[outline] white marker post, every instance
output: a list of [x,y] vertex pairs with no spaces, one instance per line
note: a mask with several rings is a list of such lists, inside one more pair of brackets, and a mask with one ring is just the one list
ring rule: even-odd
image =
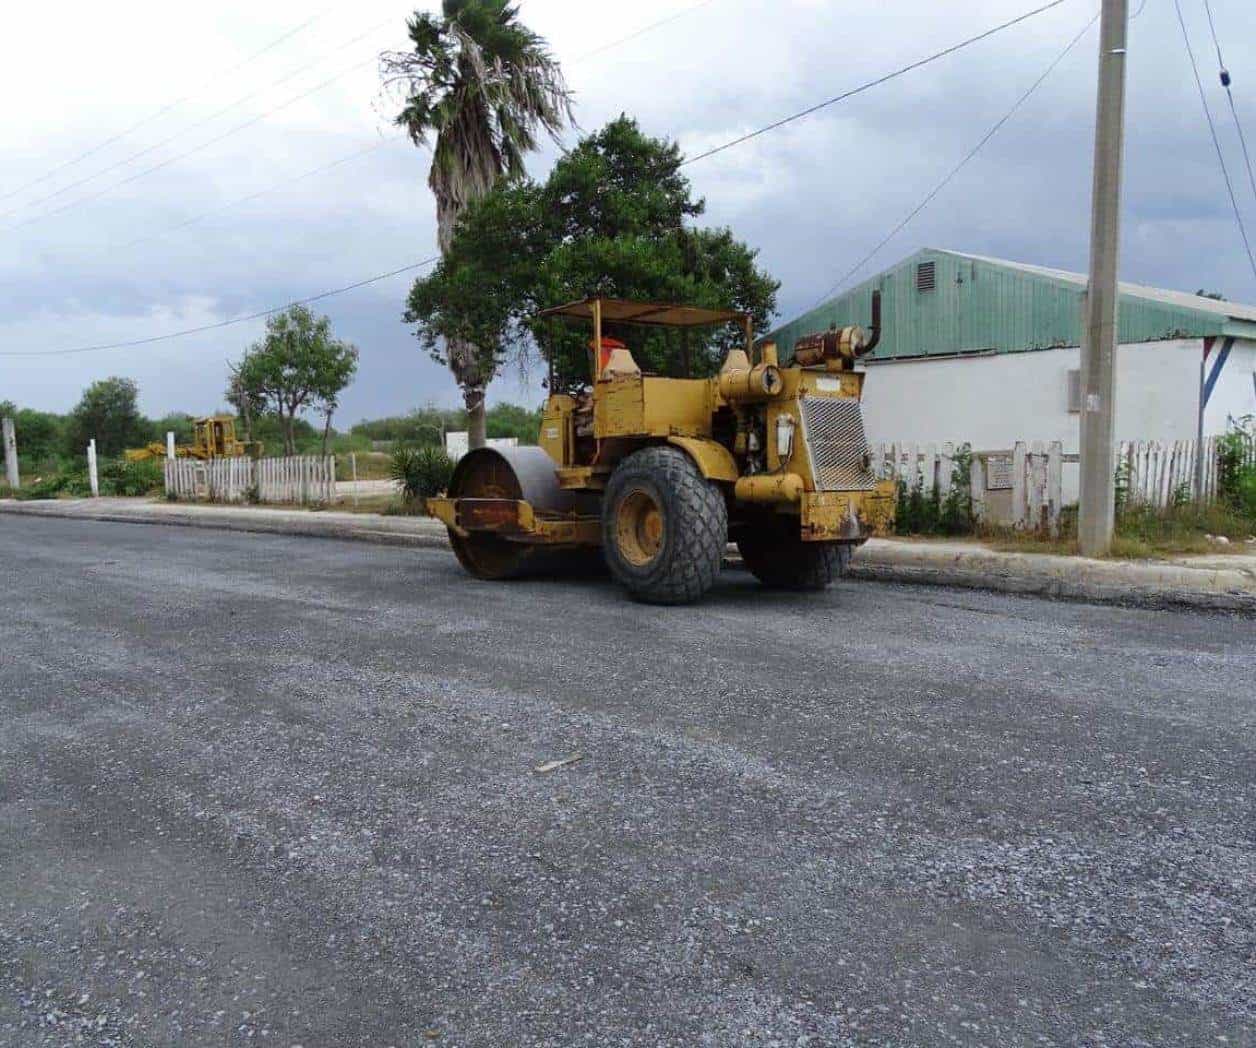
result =
[[352,481],[352,498],[354,507],[358,507],[358,478],[356,464],[356,452],[350,452],[350,458]]
[[93,437],[88,444],[87,451],[89,479],[92,498],[99,498],[99,489],[97,463],[96,442]]
[[20,486],[20,481],[14,419],[6,417],[2,422],[7,482],[12,493],[16,493]]
[[175,447],[175,435],[173,431],[168,431],[166,435],[166,455],[168,460],[174,460],[176,456]]

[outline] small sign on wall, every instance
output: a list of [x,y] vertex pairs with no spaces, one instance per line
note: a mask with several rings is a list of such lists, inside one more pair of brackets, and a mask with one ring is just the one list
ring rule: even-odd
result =
[[986,490],[992,490],[1013,489],[1013,454],[1008,454],[990,454],[985,457],[986,469]]

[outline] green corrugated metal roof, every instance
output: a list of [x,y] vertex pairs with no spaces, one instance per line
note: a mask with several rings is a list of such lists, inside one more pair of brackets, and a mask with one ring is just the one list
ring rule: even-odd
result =
[[[870,323],[871,292],[878,287],[882,293],[883,337],[873,356],[878,359],[949,355],[980,352],[1016,352],[1080,344],[1082,296],[1087,278],[1080,274],[927,247],[877,276],[832,299],[765,336],[776,341],[783,355],[789,355],[797,338],[838,325]],[[1184,293],[1120,284],[1119,337],[1123,343],[1215,335],[1256,336],[1256,307],[1218,301]],[[934,262],[934,289],[917,290],[917,266]]]

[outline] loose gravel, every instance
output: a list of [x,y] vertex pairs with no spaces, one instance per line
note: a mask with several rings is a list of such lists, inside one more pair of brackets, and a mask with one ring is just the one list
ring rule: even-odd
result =
[[[1256,661],[1249,620],[850,582],[805,598],[764,592],[743,572],[726,572],[704,605],[679,609],[635,606],[607,579],[480,584],[463,577],[449,554],[316,540],[11,517],[0,521],[0,579],[9,601],[0,654],[0,1045],[714,1046],[1256,1044],[1256,762]],[[584,759],[540,774],[538,765],[579,753]]]

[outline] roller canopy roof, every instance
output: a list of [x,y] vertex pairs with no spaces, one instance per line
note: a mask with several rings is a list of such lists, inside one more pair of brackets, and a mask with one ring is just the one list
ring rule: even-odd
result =
[[729,322],[744,322],[748,314],[729,310],[715,310],[683,305],[672,305],[611,298],[588,298],[540,311],[537,316],[542,317],[561,316],[592,320],[595,302],[600,302],[602,322],[682,327],[706,326]]

